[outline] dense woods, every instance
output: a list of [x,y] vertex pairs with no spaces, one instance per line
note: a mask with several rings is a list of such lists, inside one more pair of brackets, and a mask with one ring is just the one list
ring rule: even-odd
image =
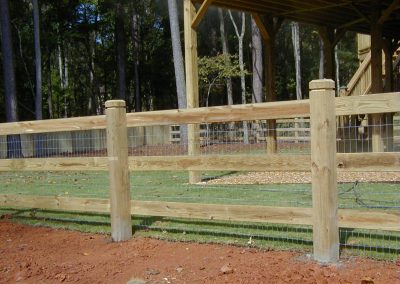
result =
[[[186,106],[182,54],[183,32],[183,9],[181,0],[140,0],[136,1],[86,0],[55,1],[45,0],[0,0],[1,16],[1,59],[0,102],[0,121],[30,120],[103,114],[104,102],[112,98],[121,98],[127,101],[128,111],[143,111],[178,108]],[[263,78],[259,57],[266,57],[265,47],[261,47],[261,36],[249,14],[210,8],[198,29],[199,57],[204,59],[216,58],[200,66],[204,78],[200,85],[200,106],[265,101],[261,86]],[[296,99],[299,93],[307,97],[308,82],[320,76],[320,39],[314,26],[283,21],[275,36],[275,91],[278,100]],[[339,79],[340,85],[346,84],[358,66],[356,40],[355,34],[348,32],[338,45]],[[218,78],[211,87],[206,76],[211,73]],[[214,70],[222,70],[222,74],[216,75]],[[212,62],[223,66],[209,66]],[[220,57],[221,53],[234,56]],[[296,77],[296,66],[301,77]],[[296,92],[296,82],[301,84]]]

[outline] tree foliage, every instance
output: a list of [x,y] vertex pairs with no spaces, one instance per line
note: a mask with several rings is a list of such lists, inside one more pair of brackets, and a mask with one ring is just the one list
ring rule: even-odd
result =
[[[43,118],[55,118],[90,115],[103,113],[105,100],[116,98],[118,80],[115,23],[115,0],[39,0],[42,71]],[[135,1],[119,0],[126,48],[125,85],[128,108],[131,112],[139,103],[141,111],[178,108],[167,0],[139,0]],[[198,40],[203,106],[207,101],[210,105],[227,104],[225,78],[232,78],[233,103],[242,103],[241,81],[239,77],[237,56],[222,57],[222,43],[219,30],[220,20],[217,9],[211,8],[198,28]],[[35,74],[34,29],[31,0],[8,0],[10,11],[10,23],[13,45],[18,116],[20,120],[35,120]],[[295,99],[295,69],[291,37],[290,22],[285,21],[276,36],[276,54],[275,89],[279,100]],[[302,93],[307,96],[308,81],[318,77],[319,48],[319,40],[312,26],[300,24],[300,40],[302,79]],[[355,37],[353,33],[348,33],[339,44],[340,80],[342,84],[346,84],[358,66]],[[226,36],[225,42],[231,54],[239,54],[238,43],[236,35],[227,13],[222,13]],[[243,49],[243,60],[248,69],[252,66],[251,27],[250,15],[246,15],[246,23]],[[183,12],[182,1],[177,1],[180,25],[180,35],[183,40]],[[246,94],[252,94],[251,84],[252,74],[246,71],[245,77]],[[5,102],[5,81],[0,73],[0,101]],[[133,14],[138,15],[138,36],[133,35]],[[6,121],[6,109],[4,105],[0,109],[0,122]],[[5,62],[4,54],[0,54],[0,64]]]
[[238,57],[235,55],[224,54],[220,54],[215,56],[203,56],[198,59],[198,67],[199,73],[200,87],[206,91],[206,96],[204,100],[205,106],[208,106],[208,101],[211,94],[212,88],[217,85],[224,85],[227,79],[237,77],[248,74],[247,71],[242,72],[240,69]]

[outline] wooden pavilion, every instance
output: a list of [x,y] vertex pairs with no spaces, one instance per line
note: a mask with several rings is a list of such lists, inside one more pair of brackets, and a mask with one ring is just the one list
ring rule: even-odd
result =
[[[313,0],[309,1],[297,0],[184,0],[184,14],[186,81],[188,108],[199,108],[198,74],[197,65],[197,40],[196,29],[210,6],[213,6],[247,12],[251,14],[257,25],[263,38],[265,53],[264,60],[266,101],[276,101],[276,95],[274,91],[274,39],[284,19],[315,25],[324,44],[324,78],[329,79],[334,79],[334,48],[346,31],[353,31],[359,33],[371,35],[371,93],[392,92],[392,60],[393,52],[399,47],[400,31],[400,0]],[[383,152],[383,141],[380,131],[380,127],[372,127],[372,150],[376,152]],[[197,126],[189,124],[189,154],[194,155],[199,152],[198,143],[192,142],[196,140]],[[266,139],[268,153],[274,153],[276,149],[276,131],[272,130],[268,132]],[[381,115],[371,115],[371,121],[373,125],[381,125]],[[191,182],[199,181],[199,175],[193,172],[189,175]],[[275,129],[275,121],[268,121],[268,129]],[[382,65],[382,50],[385,50],[385,66]],[[383,70],[385,70],[386,77],[383,81]]]

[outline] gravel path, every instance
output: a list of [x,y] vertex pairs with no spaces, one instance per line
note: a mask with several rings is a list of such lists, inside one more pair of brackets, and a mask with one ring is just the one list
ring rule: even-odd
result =
[[[216,179],[208,181],[207,184],[278,184],[301,183],[311,183],[311,172],[250,172],[240,175],[226,176]],[[338,183],[352,183],[356,181],[363,182],[383,182],[400,183],[400,172],[338,172]]]

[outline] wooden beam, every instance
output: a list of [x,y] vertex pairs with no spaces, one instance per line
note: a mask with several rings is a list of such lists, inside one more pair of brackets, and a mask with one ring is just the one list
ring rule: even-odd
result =
[[[193,203],[162,202],[154,201],[139,201],[131,200],[131,215],[152,216],[214,220],[265,223],[295,224],[308,225],[312,225],[312,212],[311,208],[286,207],[275,207],[244,205],[199,204]],[[110,213],[110,199],[81,198],[73,197],[45,196],[11,195],[0,195],[0,206],[10,208],[36,208],[48,210],[56,210],[82,212]],[[347,209],[338,209],[338,221],[340,227],[394,231],[400,231],[400,213],[397,211],[371,211]]]
[[128,162],[128,144],[126,120],[126,104],[124,100],[110,100],[105,103],[106,110],[107,130],[107,146],[109,179],[110,183],[109,187],[111,207],[111,234],[113,242],[119,242],[129,240],[132,236],[132,228],[130,194],[130,182]]
[[[371,3],[372,12],[371,33],[371,93],[379,93],[383,92],[383,88],[382,59],[382,51],[383,43],[382,30],[383,32],[382,26],[378,22],[381,13],[380,8],[380,4],[381,4],[379,0],[372,0]],[[384,143],[381,128],[383,124],[382,119],[382,115],[374,114],[369,116],[369,123],[372,127],[371,133],[372,151],[375,152],[383,152],[384,148]]]
[[296,224],[311,225],[311,208],[287,207],[277,207],[261,206],[247,205],[201,204],[189,203],[167,202],[141,201],[133,201],[133,212],[140,215],[144,215],[183,218],[190,218],[210,220],[220,220],[244,222],[282,223],[283,224]]
[[368,23],[371,23],[371,19],[368,17],[369,16],[365,14],[353,3],[350,5],[355,12],[365,21]]
[[293,14],[297,14],[314,11],[318,11],[326,9],[339,7],[346,6],[350,5],[350,2],[342,2],[340,3],[328,4],[321,6],[310,7],[306,8],[298,9],[294,9],[290,11],[283,12],[276,15],[276,16],[280,16],[280,17]]
[[333,28],[324,26],[326,27],[319,27],[318,29],[318,33],[323,42],[324,64],[324,78],[326,79],[330,79],[335,80],[335,76],[334,67],[335,63],[334,52],[335,30]]
[[360,79],[361,77],[366,71],[370,65],[371,63],[371,52],[369,51],[366,55],[363,61],[359,67],[356,72],[351,79],[347,86],[347,90],[350,91],[352,90]]
[[336,145],[336,119],[334,102],[335,98],[335,82],[331,80],[310,81],[310,105],[311,137],[311,156],[312,188],[313,220],[313,252],[315,260],[322,262],[337,262],[339,259],[339,234],[337,216],[338,203],[337,182]]
[[395,93],[387,93],[375,94],[364,96],[355,96],[339,97],[335,98],[336,112],[337,116],[351,115],[362,114],[374,114],[396,112],[400,111],[400,91]]
[[200,23],[212,2],[214,2],[214,0],[204,0],[197,13],[193,20],[191,25],[192,29],[196,29]]
[[[274,155],[264,154],[262,155],[227,155],[183,156],[142,156],[128,157],[130,171],[183,171],[187,170],[204,171],[282,171],[310,171],[310,155]],[[108,163],[108,157],[81,157],[77,158],[43,158],[21,159],[0,159],[0,172],[31,171],[31,172],[40,171],[59,171],[63,172],[68,171],[107,171]],[[349,154],[337,153],[337,163],[339,171],[400,171],[400,153],[353,153]]]
[[309,100],[302,100],[300,101],[289,101],[251,104],[224,106],[175,110],[159,111],[135,113],[127,113],[127,123],[129,127],[156,125],[163,125],[182,124],[187,123],[192,124],[218,122],[227,122],[247,120],[273,119],[288,118],[305,117],[309,116]]
[[381,230],[394,231],[400,231],[400,211],[367,211],[363,210],[343,209],[338,209],[338,221],[340,227],[350,228],[369,229]]
[[400,4],[400,0],[394,0],[389,6],[386,10],[383,11],[378,21],[378,24],[382,25],[389,17],[392,13],[392,12],[398,8],[399,8]]
[[270,39],[270,36],[261,18],[258,13],[252,13],[252,16],[257,26],[264,41]]
[[345,29],[350,28],[350,27],[355,25],[356,24],[364,22],[365,20],[364,18],[360,18],[355,20],[354,20],[341,25],[337,28],[341,29]]
[[[197,38],[197,33],[192,27],[191,23],[194,21],[196,14],[196,10],[194,5],[191,0],[184,0],[184,26],[185,48],[185,62],[186,84],[187,104],[187,108],[199,108],[199,94],[198,61]],[[196,155],[200,153],[199,132],[199,125],[193,124],[188,124],[188,155]],[[196,183],[201,181],[201,173],[191,171],[189,174],[189,183]]]
[[400,172],[400,153],[339,153],[336,155],[337,159],[336,164],[337,162],[338,171],[343,171],[372,172],[387,171]]
[[291,155],[265,154],[263,155],[216,155],[194,156],[176,156],[130,157],[129,162],[130,170],[139,171],[183,171],[187,170],[198,171],[310,171],[310,156],[306,155]]
[[108,163],[108,157],[70,157],[68,158],[43,158],[21,159],[0,159],[0,172],[25,171],[107,171]]
[[105,116],[101,115],[99,116],[81,117],[73,118],[53,119],[37,121],[24,121],[20,122],[4,123],[0,124],[0,135],[27,134],[39,133],[52,132],[75,131],[88,130],[101,129],[105,129],[106,125]]
[[[303,100],[301,101],[292,101],[239,105],[191,109],[158,111],[127,114],[127,123],[128,127],[146,126],[155,125],[166,125],[188,123],[225,122],[247,120],[274,119],[287,118],[305,117],[309,116],[309,100]],[[87,118],[83,117],[79,119],[74,118],[59,120],[54,120],[34,121],[14,123],[4,123],[0,125],[0,135],[6,135],[30,133],[41,133],[59,131],[59,130],[66,131],[105,128],[105,116]],[[388,93],[377,96],[371,95],[367,97],[346,97],[336,98],[337,115],[359,114],[372,113],[397,112],[400,108],[399,93]]]

